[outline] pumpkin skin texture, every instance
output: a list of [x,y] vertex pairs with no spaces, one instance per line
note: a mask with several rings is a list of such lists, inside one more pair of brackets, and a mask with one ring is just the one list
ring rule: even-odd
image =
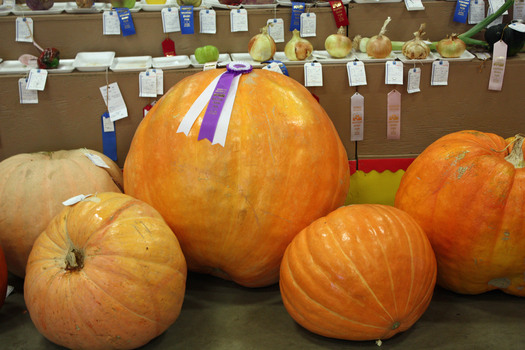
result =
[[8,280],[8,272],[4,253],[2,248],[0,245],[0,308],[2,307],[5,301],[5,297],[7,292]]
[[[506,159],[512,146],[523,146],[518,143],[510,145],[498,135],[471,130],[465,130],[443,136],[427,147],[410,166],[402,178],[395,200],[395,206],[409,213],[423,227],[435,251],[438,264],[438,285],[458,293],[467,294],[478,294],[497,289],[518,296],[525,296],[525,168],[518,168]],[[517,158],[523,159],[523,154]]]
[[[82,194],[86,195],[98,192],[121,192],[123,182],[121,169],[110,159],[97,151],[83,149],[50,152],[28,153],[15,155],[2,161],[0,165],[0,244],[4,249],[9,270],[13,274],[20,277],[24,277],[26,264],[33,243],[36,238],[47,226],[52,218],[60,212],[63,207],[62,202],[72,197]],[[85,156],[86,151],[102,158],[109,168],[103,168],[95,165]]]
[[328,215],[315,221],[296,236],[287,249],[282,260],[280,279],[280,289],[284,306],[295,321],[312,332],[327,337],[349,340],[366,340],[387,339],[410,328],[426,310],[432,297],[436,279],[436,260],[428,239],[419,225],[406,213],[391,206],[376,204],[357,204],[339,208]]
[[314,220],[330,212],[344,203],[349,184],[349,170],[346,152],[332,123],[324,110],[307,89],[294,80],[278,73],[257,69],[241,76],[224,147],[219,144],[212,145],[207,139],[197,141],[204,110],[200,114],[188,135],[176,132],[182,119],[196,98],[225,69],[216,69],[198,73],[186,78],[177,84],[155,104],[136,131],[124,166],[124,187],[126,193],[149,203],[161,213],[179,239],[190,270],[214,275],[248,287],[260,287],[277,283],[280,263],[285,248],[296,234]]
[[187,270],[184,257],[174,234],[157,211],[145,203],[124,194],[107,192],[98,194],[61,211],[37,239],[29,257],[24,285],[24,297],[31,319],[40,333],[55,344],[74,349],[132,349],[142,346],[166,330],[178,317],[184,297]]

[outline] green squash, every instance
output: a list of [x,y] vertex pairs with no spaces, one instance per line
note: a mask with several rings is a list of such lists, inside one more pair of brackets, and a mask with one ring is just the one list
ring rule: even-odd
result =
[[203,0],[177,0],[177,4],[180,6],[190,6],[190,5],[194,7],[198,7],[201,5],[202,1]]
[[525,43],[525,33],[520,32],[515,30],[508,27],[509,23],[503,23],[489,27],[485,30],[484,37],[489,45],[490,52],[492,53],[494,44],[500,40],[502,40],[508,45],[507,52],[508,57],[514,56],[521,51]]
[[204,63],[217,61],[219,57],[219,52],[218,48],[212,45],[205,45],[207,46],[200,47],[195,50],[195,57],[198,63],[200,64],[204,64]]

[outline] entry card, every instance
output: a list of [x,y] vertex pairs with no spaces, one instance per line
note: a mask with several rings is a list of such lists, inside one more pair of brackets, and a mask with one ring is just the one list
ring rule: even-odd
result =
[[284,41],[284,22],[282,18],[272,18],[274,19],[270,19],[267,21],[268,29],[268,33],[273,39],[275,43],[285,42]]
[[211,9],[202,9],[204,10],[200,10],[199,15],[200,29],[200,33],[207,34],[216,34],[216,14],[215,10]]
[[31,18],[27,17],[17,17],[15,24],[16,24],[16,35],[15,37],[17,42],[33,42],[33,21]]
[[304,64],[304,66],[305,86],[323,86],[323,82],[322,67],[321,63],[315,62],[311,62],[313,63],[308,63]]
[[347,62],[347,70],[349,82],[349,86],[356,86],[367,85],[366,74],[364,63],[361,61],[355,61],[351,62]]
[[386,67],[385,74],[385,84],[389,85],[392,84],[403,85],[403,63],[400,61],[389,61],[385,62]]
[[306,13],[302,13],[300,17],[300,36],[303,37],[315,37],[316,35],[316,17],[315,13],[312,13],[308,12]]
[[177,32],[181,31],[180,25],[179,12],[178,8],[174,7],[169,7],[167,8],[162,8],[161,12],[163,31],[165,33]]
[[110,117],[113,122],[120,119],[124,118],[128,116],[128,112],[117,82],[116,82],[100,87],[100,91],[108,109]]
[[111,10],[109,11],[104,11],[103,14],[103,35],[121,35],[120,22],[117,11]]
[[248,21],[247,10],[245,9],[232,9],[230,12],[230,16],[231,32],[237,32],[248,31]]

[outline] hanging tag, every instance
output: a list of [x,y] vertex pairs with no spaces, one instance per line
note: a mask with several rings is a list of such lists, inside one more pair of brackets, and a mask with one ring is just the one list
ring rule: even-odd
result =
[[284,63],[278,60],[269,60],[262,63],[274,63],[278,64],[279,67],[284,76],[289,76],[289,74],[287,68],[284,64]]
[[115,129],[113,125],[112,131],[108,124],[113,124],[113,121],[107,111],[101,117],[102,134],[103,148],[103,152],[106,156],[114,161],[117,161],[117,153],[116,134]]
[[504,75],[506,62],[507,50],[507,44],[501,40],[494,44],[492,59],[492,65],[488,89],[490,90],[501,91],[502,89]]
[[315,13],[312,13],[309,12],[301,14],[300,19],[300,36],[303,37],[315,37],[316,35],[316,17]]
[[364,97],[357,92],[351,97],[351,136],[350,141],[362,141],[364,138]]
[[400,139],[401,111],[401,93],[394,89],[388,94],[387,99],[387,139]]
[[337,0],[333,1],[329,1],[337,28],[338,28],[342,26],[348,26],[349,22],[346,10],[344,5],[341,0]]
[[347,62],[347,71],[349,82],[349,86],[356,86],[367,85],[366,75],[364,63],[361,61],[355,61],[351,62]]
[[109,11],[104,11],[103,14],[103,35],[120,35],[121,33],[120,21],[118,15],[116,11],[111,10]]
[[433,62],[432,65],[431,81],[431,85],[435,86],[439,86],[448,85],[449,63],[448,61],[439,60]]
[[245,9],[232,9],[230,12],[230,16],[231,32],[235,32],[248,31],[248,21],[247,10]]
[[510,24],[509,23],[508,27],[513,30],[517,31],[521,33],[525,33],[525,23],[518,22],[514,22]]
[[267,20],[268,30],[268,34],[273,38],[275,43],[285,42],[284,41],[284,23],[282,18],[272,18],[274,19],[269,19]]
[[485,4],[483,0],[471,0],[468,15],[468,23],[471,24],[475,24],[481,22],[485,17]]
[[216,34],[216,14],[214,10],[212,9],[203,9],[199,11],[199,13],[200,33],[205,34]]
[[[107,164],[100,156],[96,154],[90,153],[86,151],[84,154],[93,164],[99,167],[106,168],[110,168]],[[104,126],[104,131],[105,129],[105,124]]]
[[269,70],[282,74],[284,74],[283,73],[278,63],[274,62],[270,62],[270,63],[262,67],[262,69]]
[[149,112],[153,107],[156,103],[157,102],[156,100],[146,105],[143,109],[143,118],[145,118]]
[[139,72],[139,97],[157,97],[157,90],[156,73],[151,72],[148,71],[144,72]]
[[421,69],[419,68],[413,68],[408,71],[407,88],[407,92],[409,93],[413,93],[420,92],[420,85]]
[[305,12],[305,3],[303,2],[292,2],[292,10],[290,26],[289,31],[298,30],[299,32],[300,28],[300,18],[301,14]]
[[155,68],[151,68],[146,71],[153,72],[155,75],[156,73],[156,94],[159,95],[163,95],[164,91],[163,85],[164,87],[163,78],[163,73],[162,69]]
[[127,8],[116,8],[117,13],[119,18],[121,31],[122,31],[122,36],[127,36],[136,34],[136,32],[130,10]]
[[313,62],[311,63],[305,63],[304,66],[305,86],[309,87],[316,86],[323,86],[323,82],[322,67],[321,63],[317,62]]
[[[128,116],[128,112],[126,106],[119,88],[117,82],[113,82],[107,86],[105,85],[100,88],[101,93],[105,103],[108,109],[110,118],[113,122],[120,119],[124,118]],[[107,101],[106,96],[108,96],[109,102]]]
[[189,5],[190,6],[183,5],[185,6],[180,6],[180,13],[181,29],[181,33],[184,34],[194,34],[194,27],[193,6]]
[[386,67],[385,74],[385,84],[390,85],[390,84],[403,85],[403,63],[400,61],[389,61],[385,62]]
[[453,21],[461,23],[466,23],[470,4],[470,0],[457,0]]
[[11,295],[14,290],[14,286],[9,285],[7,286],[6,297],[5,296],[6,300],[8,296],[9,298],[10,293]]
[[34,90],[43,91],[45,87],[46,82],[48,73],[46,69],[42,69],[36,68],[37,69],[32,69],[30,70],[28,79],[26,89],[30,90]]
[[66,206],[71,206],[78,203],[91,196],[93,195],[91,194],[85,195],[81,194],[76,196],[75,196],[68,199],[62,202],[63,205]]
[[[505,0],[489,0],[489,9],[491,12],[492,13],[496,12],[497,10],[505,4]],[[500,17],[504,16],[509,14],[508,10],[506,10]]]
[[513,10],[513,19],[516,20],[524,20],[525,18],[525,1],[521,0],[516,0],[514,1]]
[[33,42],[33,37],[32,33],[34,33],[33,28],[33,21],[31,18],[27,17],[17,17],[15,22],[16,26],[15,30],[16,34],[15,38],[17,42]]
[[405,6],[408,11],[417,11],[424,10],[425,8],[423,5],[421,0],[405,0]]
[[178,8],[174,7],[169,7],[167,8],[162,8],[161,12],[163,31],[165,33],[177,32],[181,31],[179,16],[179,12]]
[[165,57],[172,56],[176,56],[175,47],[174,41],[169,38],[165,38],[167,39],[163,40],[162,45],[163,52]]
[[27,79],[25,78],[20,78],[18,81],[19,94],[20,100],[20,104],[38,104],[38,91],[36,90],[29,90],[25,87],[27,87]]

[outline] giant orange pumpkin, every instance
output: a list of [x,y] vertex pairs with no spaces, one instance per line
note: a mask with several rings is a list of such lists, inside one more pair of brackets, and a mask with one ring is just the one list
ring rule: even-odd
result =
[[134,349],[143,345],[166,330],[178,317],[184,297],[186,277],[186,264],[176,237],[157,211],[145,203],[121,193],[102,193],[91,197],[71,207],[67,207],[58,214],[35,242],[28,261],[24,287],[24,297],[30,316],[38,331],[52,342],[71,349]]
[[438,284],[458,293],[477,294],[496,289],[518,296],[525,296],[525,171],[523,157],[522,136],[515,139],[516,143],[512,145],[496,134],[474,131],[461,131],[444,136],[433,143],[420,154],[407,170],[401,181],[395,200],[395,205],[411,214],[426,232],[435,251],[438,264]]
[[197,97],[225,69],[217,69],[197,73],[179,82],[159,100],[138,127],[125,162],[124,171],[125,192],[149,203],[162,214],[179,239],[190,270],[208,273],[251,287],[264,286],[278,282],[279,265],[285,248],[296,234],[314,220],[330,212],[344,203],[349,183],[349,172],[346,152],[328,115],[306,88],[291,78],[271,71],[256,69],[241,76],[224,146],[212,143],[207,139],[197,140],[204,110],[202,111],[188,134],[176,133],[181,121]]
[[286,250],[281,267],[280,288],[284,306],[295,321],[314,333],[328,337],[350,340],[363,340],[386,339],[411,327],[426,310],[432,297],[436,279],[436,260],[428,239],[419,225],[406,213],[391,206],[376,204],[357,204],[339,208],[325,217],[318,219],[298,234]]
[[[50,152],[43,152],[15,155],[0,162],[0,244],[4,249],[8,266],[10,272],[20,277],[24,276],[27,259],[35,239],[47,226],[52,218],[59,213],[63,207],[62,202],[74,196],[106,191],[121,192],[122,182],[122,173],[118,166],[110,159],[96,151],[84,149]],[[109,168],[96,166],[85,154],[87,153],[100,157]]]

